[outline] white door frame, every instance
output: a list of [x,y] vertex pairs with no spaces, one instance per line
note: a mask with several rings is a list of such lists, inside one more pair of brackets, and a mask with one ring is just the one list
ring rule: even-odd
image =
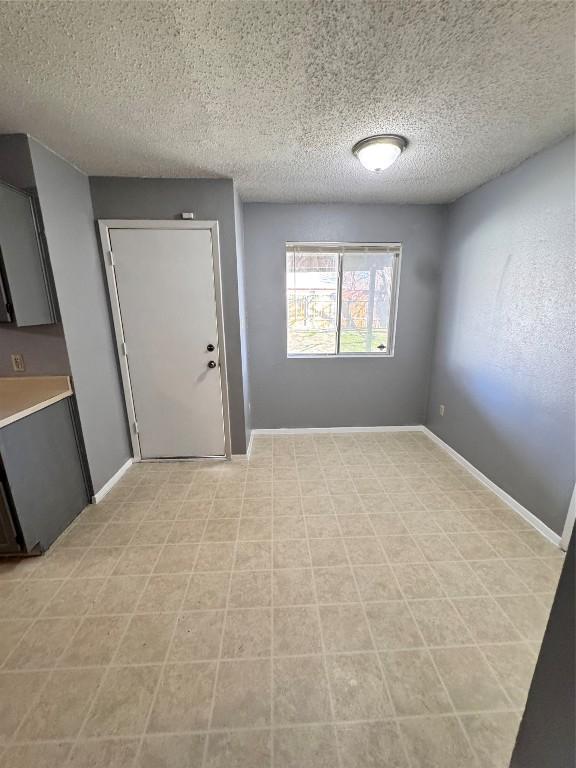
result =
[[576,520],[576,485],[575,485],[570,502],[566,519],[562,534],[560,546],[563,551],[567,551],[569,546],[571,537],[573,532]]
[[119,229],[209,230],[211,234],[218,340],[225,442],[225,457],[231,459],[230,421],[222,293],[218,221],[172,220],[117,220],[103,219],[98,222],[103,257],[112,314],[122,382],[129,422],[129,431],[135,461],[142,461],[139,439],[135,428],[136,418],[129,370],[125,353],[125,344],[110,236],[110,230]]

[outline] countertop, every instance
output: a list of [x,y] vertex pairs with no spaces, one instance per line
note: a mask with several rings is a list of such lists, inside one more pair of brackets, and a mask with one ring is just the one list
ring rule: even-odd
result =
[[29,377],[0,377],[0,429],[16,421],[32,414],[52,404],[72,395],[71,383],[68,376],[33,376]]

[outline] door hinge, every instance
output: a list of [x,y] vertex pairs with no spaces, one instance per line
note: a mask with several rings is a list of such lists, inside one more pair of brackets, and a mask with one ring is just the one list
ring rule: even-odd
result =
[[110,264],[113,267],[115,267],[115,261],[114,256],[112,250],[108,250],[108,252]]
[[138,423],[135,419],[134,424],[134,430],[136,434],[139,434]]
[[123,340],[122,345],[123,353],[126,358],[128,357],[127,348],[127,346],[125,342]]

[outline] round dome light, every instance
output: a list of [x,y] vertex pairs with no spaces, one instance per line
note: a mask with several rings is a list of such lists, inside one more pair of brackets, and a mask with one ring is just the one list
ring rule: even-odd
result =
[[408,144],[407,140],[403,137],[398,135],[378,135],[363,139],[355,144],[352,149],[353,153],[367,170],[374,172],[382,172],[394,163]]

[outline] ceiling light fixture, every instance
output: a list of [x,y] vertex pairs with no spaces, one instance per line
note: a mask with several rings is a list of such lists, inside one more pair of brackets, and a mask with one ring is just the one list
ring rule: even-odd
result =
[[355,144],[352,149],[352,152],[366,169],[373,172],[382,172],[392,165],[398,158],[408,144],[407,140],[399,135],[385,134],[365,138]]

